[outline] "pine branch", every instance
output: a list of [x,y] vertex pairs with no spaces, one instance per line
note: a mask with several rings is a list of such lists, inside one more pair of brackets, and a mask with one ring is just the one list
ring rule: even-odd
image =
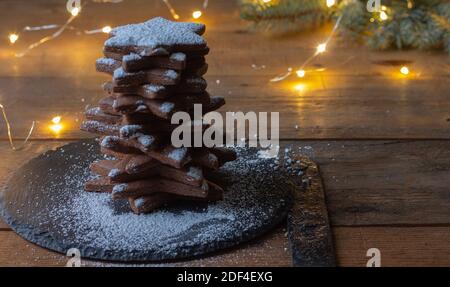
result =
[[259,0],[241,0],[241,17],[246,20],[253,22],[255,29],[266,31],[275,34],[284,34],[308,30],[321,26],[329,20],[330,14],[323,0],[282,0],[266,3]]
[[[393,48],[400,49],[445,49],[450,52],[450,0],[386,0],[382,2],[388,7],[386,12],[388,16],[387,20],[380,19],[380,13],[369,13],[366,8],[367,0],[340,0],[334,9],[327,8],[325,0],[273,0],[267,4],[260,0],[241,0],[242,11],[241,15],[243,19],[253,22],[255,28],[261,30],[270,32],[276,35],[302,31],[315,28],[323,24],[333,17],[343,16],[340,31],[340,35],[346,38],[363,41],[371,47],[379,49],[389,49]],[[409,7],[408,3],[413,5]]]

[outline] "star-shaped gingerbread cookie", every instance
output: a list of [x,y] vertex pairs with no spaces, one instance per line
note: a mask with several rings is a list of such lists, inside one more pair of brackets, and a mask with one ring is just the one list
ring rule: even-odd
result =
[[142,56],[166,55],[176,52],[185,52],[192,55],[204,54],[208,53],[208,49],[206,41],[201,36],[205,31],[205,25],[196,23],[187,23],[175,22],[159,17],[157,17],[143,23],[137,24],[132,24],[118,27],[113,29],[110,34],[110,38],[105,43],[105,51],[117,53],[124,55],[135,53]]

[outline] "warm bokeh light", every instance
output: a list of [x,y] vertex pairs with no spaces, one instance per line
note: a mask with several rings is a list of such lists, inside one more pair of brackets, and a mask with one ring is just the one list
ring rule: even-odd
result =
[[80,12],[80,8],[76,7],[75,7],[69,12],[73,15],[72,16],[76,17]]
[[108,34],[112,31],[112,28],[110,26],[106,26],[102,28],[102,32]]
[[400,69],[400,73],[404,75],[408,75],[410,72],[409,68],[405,66],[404,66]]
[[58,134],[63,130],[63,125],[61,123],[62,118],[60,116],[56,116],[51,120],[53,124],[49,126],[49,128],[53,133]]
[[198,19],[202,16],[202,12],[200,11],[194,11],[192,14],[192,15],[194,19]]
[[264,3],[270,3],[272,1],[270,0],[263,0]]
[[306,72],[304,71],[306,70],[299,69],[301,70],[297,70],[296,73],[298,77],[303,78],[304,77]]
[[294,86],[294,90],[298,92],[301,92],[305,90],[305,84],[301,83],[296,84]]
[[411,1],[413,0],[407,0],[407,5],[408,9],[412,9],[414,6],[413,2]]
[[383,22],[384,21],[388,19],[388,16],[386,12],[382,11],[380,13],[380,18]]
[[16,34],[10,34],[9,36],[9,40],[11,44],[14,44],[19,38],[20,37]]
[[319,44],[317,47],[316,54],[320,54],[325,52],[327,47],[327,44],[325,43],[321,43],[323,44]]
[[336,1],[334,0],[327,0],[326,3],[327,7],[331,7],[335,5],[336,3]]
[[57,116],[52,119],[52,123],[57,124],[59,124],[60,123],[62,118],[59,116]]

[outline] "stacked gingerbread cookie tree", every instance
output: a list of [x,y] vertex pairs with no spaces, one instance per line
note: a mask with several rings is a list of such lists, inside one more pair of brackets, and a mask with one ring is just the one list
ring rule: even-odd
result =
[[189,200],[196,202],[221,200],[223,195],[222,188],[204,178],[208,171],[217,169],[225,163],[236,159],[235,152],[222,148],[208,148],[174,147],[171,142],[171,133],[178,126],[171,124],[172,115],[176,112],[192,113],[195,104],[201,104],[204,113],[216,110],[226,103],[223,98],[210,96],[206,91],[207,82],[201,77],[208,71],[205,56],[210,51],[202,35],[206,29],[203,24],[174,22],[161,18],[155,18],[144,23],[123,26],[113,29],[104,47],[105,58],[97,60],[96,67],[98,71],[112,75],[112,81],[105,83],[104,88],[108,95],[99,102],[99,106],[86,111],[86,120],[82,126],[82,130],[100,135],[101,152],[109,158],[91,164],[91,171],[99,177],[85,184],[88,192],[111,192],[113,199],[128,199],[134,213],[147,213],[176,201]]

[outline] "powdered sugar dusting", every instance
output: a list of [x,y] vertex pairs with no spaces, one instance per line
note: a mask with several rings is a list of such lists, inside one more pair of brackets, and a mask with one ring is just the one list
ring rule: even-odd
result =
[[[238,160],[226,164],[219,172],[211,174],[209,179],[225,188],[224,200],[213,204],[178,203],[149,214],[138,215],[130,213],[128,201],[114,201],[110,194],[88,193],[83,190],[84,183],[91,177],[88,167],[92,161],[102,158],[95,143],[91,141],[88,145],[73,144],[45,155],[39,160],[57,163],[55,169],[38,170],[34,173],[20,173],[26,180],[29,202],[23,210],[20,204],[7,205],[8,213],[14,213],[27,222],[26,226],[36,228],[26,234],[40,234],[59,243],[51,246],[65,253],[69,248],[76,247],[82,250],[82,256],[89,257],[120,260],[124,258],[139,260],[179,258],[198,254],[237,244],[244,239],[252,238],[276,223],[274,217],[283,215],[287,208],[289,199],[285,175],[281,170],[275,172],[270,167],[276,161],[259,159],[254,152],[250,153],[244,149],[238,149]],[[127,186],[117,185],[114,190],[121,193]],[[48,180],[41,180],[41,176],[48,176]]]
[[168,70],[164,73],[164,77],[165,76],[171,79],[176,79],[180,76],[179,75],[176,71],[172,70]]
[[160,111],[164,113],[169,113],[173,111],[175,107],[175,104],[174,103],[166,102],[164,103],[160,106]]
[[186,156],[188,151],[187,148],[177,148],[179,149],[175,149],[170,152],[169,152],[168,156],[169,158],[174,160],[175,161],[179,161],[183,160]]
[[139,55],[135,53],[131,53],[131,54],[123,56],[123,60],[124,62],[131,61],[137,61],[142,59],[143,58]]
[[123,68],[121,67],[115,70],[113,76],[115,76],[113,77],[117,79],[120,78],[125,77],[127,74]]
[[138,141],[143,147],[148,148],[152,146],[155,142],[155,138],[153,136],[149,135],[142,135],[137,138]]
[[201,45],[206,45],[205,41],[200,35],[205,29],[205,25],[194,23],[182,23],[170,21],[160,17],[156,17],[144,23],[127,25],[115,28],[111,32],[111,36],[105,43],[105,47],[116,47],[120,48],[133,46],[132,47],[144,48],[149,50],[153,50],[160,47],[167,48],[174,46]]
[[137,135],[137,134],[141,134],[143,130],[143,126],[141,125],[126,125],[120,128],[120,136],[123,138],[131,138]]
[[171,55],[170,58],[172,60],[181,62],[186,61],[186,54],[182,53],[175,53]]
[[113,169],[109,172],[108,177],[111,177],[112,178],[117,176],[121,173],[119,169]]
[[99,58],[101,59],[97,59],[96,62],[97,64],[102,65],[109,66],[113,66],[120,65],[120,62],[117,61],[113,59],[109,58]]
[[113,148],[120,139],[118,138],[120,137],[112,136],[107,136],[102,140],[101,145],[102,147],[107,148]]
[[146,85],[145,86],[144,84],[143,89],[152,93],[157,93],[162,91],[166,89],[166,87],[165,86],[150,84]]
[[203,179],[203,172],[201,168],[195,167],[189,167],[189,169],[187,175],[194,180],[199,180]]

